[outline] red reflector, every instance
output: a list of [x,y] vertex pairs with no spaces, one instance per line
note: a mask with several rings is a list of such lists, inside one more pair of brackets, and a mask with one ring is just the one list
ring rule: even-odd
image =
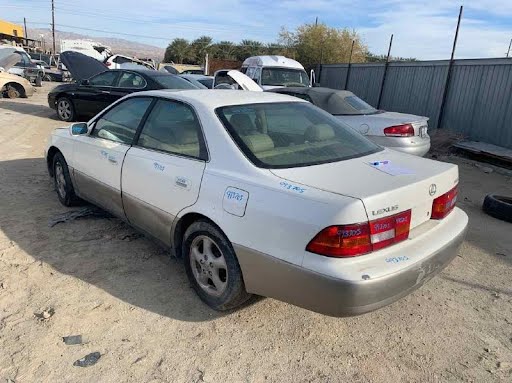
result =
[[316,235],[306,248],[307,251],[327,256],[338,257],[350,257],[362,255],[391,245],[407,239],[409,235],[410,222],[411,218],[411,209],[404,212],[388,217],[366,223],[347,225],[331,226],[326,228]]
[[400,125],[388,127],[384,129],[384,133],[386,136],[397,137],[407,137],[414,136],[415,132],[413,126],[410,124],[402,124],[404,125]]
[[112,66],[111,65],[111,62],[107,62],[104,64],[108,67]]
[[442,219],[448,215],[454,208],[456,204],[458,192],[457,186],[446,193],[434,199],[432,207],[431,219]]

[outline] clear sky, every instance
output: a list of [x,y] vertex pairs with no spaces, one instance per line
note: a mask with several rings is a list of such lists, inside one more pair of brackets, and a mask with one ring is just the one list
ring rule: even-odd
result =
[[[238,42],[242,39],[253,39],[274,43],[282,26],[292,29],[303,23],[313,23],[316,16],[322,22],[334,27],[355,29],[360,33],[372,52],[378,54],[386,54],[390,33],[394,34],[392,55],[422,59],[438,59],[449,58],[459,7],[464,4],[464,14],[461,26],[456,58],[501,57],[505,55],[512,35],[512,0],[444,0],[366,0],[362,1],[350,0],[206,0],[179,1],[167,0],[55,0],[57,29],[97,36],[119,37],[163,47],[173,38],[180,37],[191,39],[205,34],[213,37],[215,41],[226,40]],[[0,18],[16,22],[22,21],[25,16],[29,27],[46,28],[51,24],[51,0],[0,0]]]

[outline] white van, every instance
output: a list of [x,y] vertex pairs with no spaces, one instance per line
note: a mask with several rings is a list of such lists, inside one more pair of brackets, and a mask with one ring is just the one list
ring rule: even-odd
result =
[[265,90],[281,87],[300,86],[306,87],[311,86],[310,80],[303,66],[298,62],[292,59],[281,56],[254,56],[246,59],[242,65],[241,72],[244,73],[258,84]]

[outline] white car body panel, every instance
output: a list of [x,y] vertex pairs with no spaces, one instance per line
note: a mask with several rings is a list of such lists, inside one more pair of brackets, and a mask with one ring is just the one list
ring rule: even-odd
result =
[[[200,120],[209,155],[208,162],[111,142],[88,136],[71,136],[69,129],[58,129],[53,133],[48,146],[47,154],[57,149],[61,151],[73,173],[82,172],[97,178],[100,183],[123,194],[124,203],[132,206],[116,212],[117,206],[100,204],[174,248],[176,244],[173,235],[182,218],[190,213],[201,214],[215,223],[232,243],[238,258],[248,292],[270,296],[330,315],[356,314],[374,309],[397,299],[418,286],[448,264],[462,239],[467,225],[467,216],[457,207],[445,220],[435,221],[429,220],[433,199],[452,189],[458,183],[458,168],[454,165],[410,156],[389,150],[385,150],[363,157],[327,164],[286,169],[265,169],[254,166],[237,146],[215,113],[216,107],[265,102],[307,102],[296,98],[272,93],[214,90],[189,90],[172,92],[160,91],[141,92],[127,97],[156,97],[177,100],[192,106]],[[330,258],[305,251],[310,239],[327,226],[365,222],[390,215],[378,211],[392,205],[399,205],[398,212],[412,209],[412,229],[408,240],[369,254],[352,258]],[[409,168],[412,174],[394,176],[372,168],[367,162],[384,160]],[[240,207],[234,202],[226,205],[226,193],[233,190],[241,192]],[[394,287],[388,295],[380,298],[382,288],[380,282]],[[147,225],[153,211],[161,221]],[[436,183],[436,194],[429,194],[429,186]],[[344,286],[348,283],[349,288],[331,288],[334,282]],[[81,194],[81,185],[78,179],[77,188]],[[112,155],[118,162],[109,161]]]

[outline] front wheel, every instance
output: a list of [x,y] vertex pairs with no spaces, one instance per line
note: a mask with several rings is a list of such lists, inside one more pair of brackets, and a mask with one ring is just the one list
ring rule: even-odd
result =
[[71,180],[68,167],[66,161],[61,153],[57,153],[53,160],[53,165],[54,185],[58,195],[59,200],[63,205],[68,207],[75,205],[78,201]]
[[75,111],[74,106],[71,100],[66,97],[62,97],[57,100],[57,114],[60,120],[68,122],[74,121],[75,117]]
[[223,311],[232,309],[241,305],[252,296],[246,292],[241,270],[230,242],[221,231],[208,221],[196,221],[185,232],[182,250],[186,272],[190,282],[198,295],[207,305],[216,310]]

